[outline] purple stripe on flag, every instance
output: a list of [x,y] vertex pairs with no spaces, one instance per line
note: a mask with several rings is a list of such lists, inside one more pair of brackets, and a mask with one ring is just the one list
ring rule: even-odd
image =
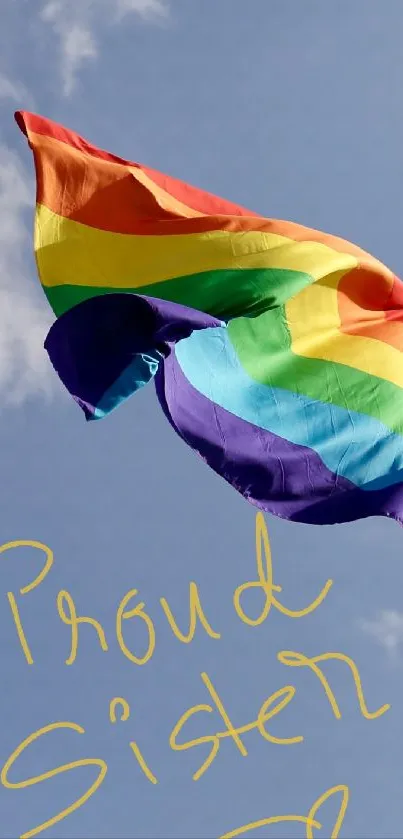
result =
[[136,355],[157,350],[164,356],[170,353],[170,343],[188,337],[193,330],[221,326],[221,321],[186,306],[154,298],[127,293],[111,293],[86,300],[61,315],[52,326],[45,341],[45,347],[55,369],[66,388],[81,406],[88,417],[95,414],[95,410],[105,393],[110,390],[126,370],[131,366]]
[[172,353],[159,368],[155,378],[157,395],[164,413],[179,436],[202,457],[205,462],[253,504],[263,510],[289,520],[320,525],[345,522],[376,515],[388,515],[402,522],[403,510],[403,483],[384,489],[365,492],[346,479],[330,471],[315,452],[306,447],[299,446],[239,418],[210,401],[189,383]]

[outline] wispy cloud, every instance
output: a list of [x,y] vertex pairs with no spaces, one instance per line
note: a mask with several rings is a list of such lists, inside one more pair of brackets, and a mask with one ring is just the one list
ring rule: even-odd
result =
[[90,9],[90,3],[86,0],[79,0],[79,4],[72,0],[68,2],[62,0],[48,0],[42,8],[41,17],[44,22],[50,25],[59,39],[61,52],[61,70],[64,95],[70,96],[74,88],[76,76],[83,63],[97,57],[98,52],[95,40],[86,20]]
[[63,91],[66,96],[70,96],[74,89],[77,76],[83,64],[98,57],[99,52],[98,37],[98,30],[109,23],[120,23],[129,13],[135,13],[146,21],[158,21],[168,16],[168,8],[165,0],[42,0],[41,15],[42,21],[52,27],[60,43],[60,56]]
[[360,626],[362,631],[374,638],[386,651],[389,656],[394,658],[398,655],[399,648],[403,643],[403,613],[392,610],[384,610],[379,612],[377,618],[371,621],[360,620]]
[[164,1],[165,0],[116,0],[117,13],[119,17],[121,17],[131,12],[134,12],[140,15],[147,20],[154,20],[167,17],[168,13],[168,7]]
[[24,215],[27,208],[32,207],[34,190],[17,154],[0,142],[0,394],[2,403],[20,403],[30,396],[39,393],[50,394],[53,384],[53,372],[43,347],[43,343],[52,318],[46,303],[41,304],[39,295],[35,294],[35,287],[28,278],[23,256],[27,246],[32,246],[32,234],[26,227]]
[[13,80],[4,74],[0,73],[0,100],[9,100],[17,104],[24,103],[24,107],[33,107],[33,98],[24,85],[17,81]]

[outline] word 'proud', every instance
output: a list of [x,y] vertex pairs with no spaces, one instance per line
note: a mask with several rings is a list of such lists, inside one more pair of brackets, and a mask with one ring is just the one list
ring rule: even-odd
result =
[[[314,612],[325,599],[333,583],[332,579],[328,580],[316,598],[307,606],[299,610],[290,609],[277,599],[276,593],[282,593],[282,586],[274,584],[272,557],[266,523],[262,514],[257,512],[256,521],[256,547],[257,579],[243,583],[234,590],[233,603],[236,613],[243,623],[256,627],[266,620],[272,608],[291,618],[298,619]],[[134,605],[135,598],[139,595],[138,589],[131,589],[122,597],[116,613],[116,636],[120,649],[126,658],[136,665],[144,665],[152,658],[156,644],[156,634],[154,622],[146,610],[145,603],[141,601]],[[63,624],[70,627],[71,637],[71,649],[65,664],[71,665],[76,661],[79,641],[79,627],[85,625],[91,626],[95,631],[101,648],[105,653],[109,649],[105,631],[101,623],[93,617],[78,614],[72,594],[65,590],[60,590],[56,598],[57,612]],[[203,609],[197,584],[190,581],[189,590],[189,628],[186,633],[181,630],[166,599],[161,596],[160,604],[174,635],[181,643],[188,644],[193,640],[198,620],[209,637],[217,641],[222,635],[212,627]],[[23,547],[32,547],[42,552],[45,556],[45,563],[40,573],[31,583],[20,589],[20,595],[24,596],[40,586],[47,576],[54,562],[53,551],[41,542],[21,540],[0,545],[0,553]],[[134,653],[126,643],[123,629],[124,621],[139,619],[145,627],[147,636],[147,647],[142,655]],[[24,628],[20,610],[14,592],[8,592],[7,595],[21,647],[29,665],[34,663],[33,655]],[[244,609],[244,592],[259,589],[264,597],[262,610],[257,617],[250,617]]]

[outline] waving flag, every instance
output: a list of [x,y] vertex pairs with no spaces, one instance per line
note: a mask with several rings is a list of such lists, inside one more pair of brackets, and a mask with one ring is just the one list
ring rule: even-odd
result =
[[177,433],[207,464],[259,508],[291,520],[321,525],[384,514],[403,522],[403,284],[388,268],[364,251],[341,239],[289,222],[267,219],[150,169],[101,151],[74,133],[40,116],[18,111],[16,118],[34,153],[37,183],[35,250],[40,281],[57,318],[44,343],[56,371],[89,420],[103,417],[153,377],[160,405]]

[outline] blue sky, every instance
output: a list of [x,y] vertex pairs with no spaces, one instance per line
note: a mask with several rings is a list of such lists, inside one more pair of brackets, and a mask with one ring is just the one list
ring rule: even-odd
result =
[[[340,835],[346,839],[397,839],[402,836],[401,751],[403,674],[402,530],[395,522],[377,519],[331,528],[312,528],[267,518],[276,582],[284,587],[280,597],[289,608],[303,608],[316,597],[328,579],[335,581],[324,603],[312,614],[296,621],[273,610],[261,626],[248,626],[237,617],[232,602],[235,587],[256,578],[255,510],[201,463],[169,429],[150,385],[105,421],[87,425],[48,365],[43,342],[52,317],[38,284],[32,252],[34,188],[32,158],[12,119],[14,108],[33,110],[61,122],[118,155],[137,160],[271,216],[294,220],[347,238],[363,246],[403,276],[401,221],[403,216],[402,7],[400,1],[313,2],[217,0],[1,0],[0,23],[0,438],[1,442],[0,543],[24,539],[44,542],[54,553],[54,566],[38,589],[22,596],[18,593],[43,567],[40,551],[23,547],[2,555],[0,582],[0,643],[2,674],[0,689],[0,768],[27,736],[52,723],[69,722],[85,728],[85,734],[65,729],[51,732],[26,748],[9,773],[15,783],[78,759],[102,758],[109,768],[103,784],[83,807],[38,835],[55,839],[214,839],[245,824],[276,815],[305,814],[324,791],[343,783],[351,796]],[[229,738],[222,740],[215,761],[197,782],[191,778],[208,755],[209,745],[173,752],[168,737],[184,711],[212,701],[200,674],[207,673],[236,728],[255,720],[265,698],[289,684],[297,689],[291,703],[267,725],[276,737],[304,736],[304,742],[287,746],[268,743],[255,729],[243,735],[246,757]],[[0,788],[0,838],[7,839],[29,832],[77,800],[97,778],[97,766],[75,769],[24,789]],[[156,643],[152,659],[141,667],[125,658],[117,642],[115,624],[119,601],[133,588],[155,625]],[[370,711],[390,702],[391,709],[374,721],[363,718],[348,665],[332,660],[323,667],[343,715],[337,721],[317,677],[310,670],[287,668],[276,659],[281,649],[313,656],[333,651],[350,656],[357,665]],[[110,649],[101,651],[92,626],[81,626],[77,661],[67,667],[71,632],[58,615],[56,601],[59,590],[70,591],[79,613],[101,621]],[[159,601],[166,598],[183,632],[189,621],[189,582],[196,581],[207,618],[221,639],[210,639],[199,624],[192,644],[182,644],[170,630]],[[183,729],[182,740],[211,735],[225,729],[218,712],[196,714]],[[296,823],[262,827],[243,835],[259,839],[304,837],[304,826]],[[28,666],[18,640],[6,593],[14,593],[34,661]],[[123,625],[127,644],[141,656],[147,645],[144,623],[134,618]],[[315,837],[329,837],[337,809],[335,800],[322,807]],[[119,695],[131,705],[130,719],[111,725],[108,703]],[[128,744],[135,739],[158,782],[153,785],[143,774]],[[262,607],[262,592],[247,592],[243,608],[256,615]]]

